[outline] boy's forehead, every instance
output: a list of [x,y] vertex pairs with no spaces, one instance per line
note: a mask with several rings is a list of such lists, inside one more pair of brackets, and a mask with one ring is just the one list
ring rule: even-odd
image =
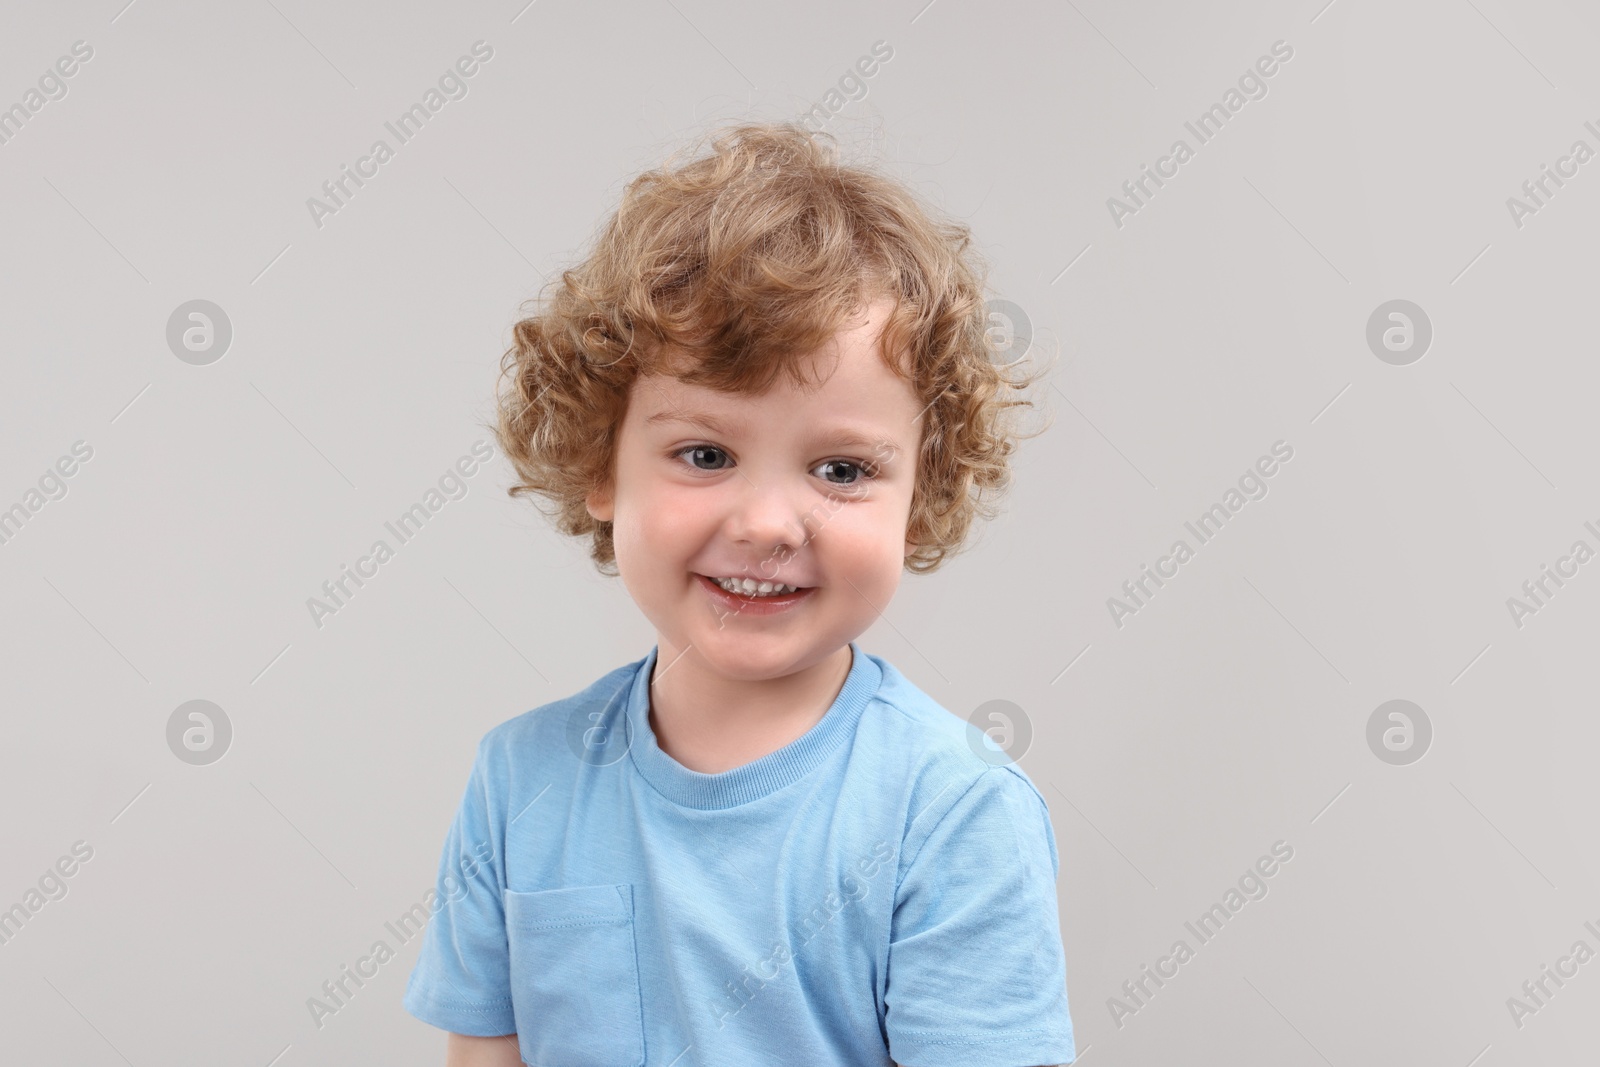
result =
[[[809,394],[824,390],[833,379],[836,390],[846,379],[853,390],[871,386],[867,383],[900,376],[894,365],[905,360],[891,360],[884,347],[884,316],[889,305],[882,297],[866,305],[866,315],[836,327],[831,337],[814,350],[780,357],[790,366],[776,376],[768,392],[783,390]],[[653,357],[640,377],[668,387],[668,393],[684,392],[707,398],[727,398],[737,401],[763,394],[736,394],[682,381],[702,367],[704,355],[690,346],[668,343],[654,346]]]
[[670,374],[648,373],[640,375],[633,384],[635,406],[652,425],[667,421],[673,414],[709,414],[713,419],[725,413],[732,421],[763,408],[815,401],[828,412],[870,417],[874,422],[907,421],[920,406],[908,383],[892,375],[827,379],[797,384],[781,374],[766,390],[756,393],[731,391],[682,380]]
[[662,426],[698,425],[707,433],[758,434],[767,422],[786,419],[797,408],[804,408],[808,428],[875,446],[905,447],[919,441],[926,405],[918,396],[913,382],[905,377],[905,360],[891,360],[883,347],[883,308],[872,304],[866,316],[840,331],[816,350],[795,357],[760,393],[740,392],[686,380],[700,368],[703,356],[691,347],[663,345],[631,385],[630,420],[649,429]]
[[767,389],[757,393],[727,390],[684,380],[700,366],[694,353],[674,353],[638,375],[632,385],[633,397],[662,405],[692,402],[714,407],[745,409],[773,399],[775,394],[783,400],[806,400],[826,393],[829,404],[859,397],[874,408],[892,408],[917,401],[911,384],[880,350],[862,347],[844,351],[836,349],[805,357],[799,362],[799,380],[786,369],[776,375]]
[[781,391],[777,384],[761,393],[745,393],[722,390],[700,384],[685,382],[669,375],[641,375],[634,387],[638,408],[647,426],[689,422],[705,425],[720,432],[740,427]]
[[[775,400],[780,407],[823,391],[811,384],[797,392],[785,378],[761,394],[734,393],[681,381],[669,375],[649,374],[636,378],[634,413],[644,430],[696,428],[706,433],[727,436],[760,435],[771,430],[772,420],[764,417]],[[847,393],[826,398],[815,420],[806,420],[806,429],[844,443],[877,449],[881,453],[900,450],[918,439],[923,417],[912,396],[890,398],[878,394],[894,386],[876,381],[853,384]]]

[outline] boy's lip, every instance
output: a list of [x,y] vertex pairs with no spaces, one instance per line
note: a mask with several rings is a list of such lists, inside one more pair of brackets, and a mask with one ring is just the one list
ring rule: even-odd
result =
[[783,576],[773,577],[759,576],[735,572],[726,573],[720,575],[704,572],[691,572],[698,576],[708,578],[715,582],[719,577],[740,578],[748,578],[753,581],[760,582],[767,582],[777,585],[791,585],[802,591],[813,587]]
[[699,583],[714,600],[732,609],[722,617],[732,614],[756,617],[766,617],[784,613],[807,600],[816,587],[800,587],[794,592],[769,596],[753,597],[728,592],[708,576],[696,573]]

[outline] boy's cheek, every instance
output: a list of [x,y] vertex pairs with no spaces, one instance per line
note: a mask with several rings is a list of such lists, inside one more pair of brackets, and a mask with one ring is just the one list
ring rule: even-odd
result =
[[714,530],[718,509],[710,495],[668,489],[652,493],[637,500],[632,522],[637,529],[648,531],[652,541],[662,550],[669,551],[675,546],[686,547],[698,552],[699,544],[683,546],[681,542],[703,539],[707,530]]

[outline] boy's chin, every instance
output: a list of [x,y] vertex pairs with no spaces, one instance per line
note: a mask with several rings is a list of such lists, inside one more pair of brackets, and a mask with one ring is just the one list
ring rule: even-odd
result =
[[702,660],[708,668],[729,679],[745,681],[762,681],[785,676],[824,660],[837,649],[820,647],[814,637],[797,634],[759,634],[731,632],[714,628],[697,643]]

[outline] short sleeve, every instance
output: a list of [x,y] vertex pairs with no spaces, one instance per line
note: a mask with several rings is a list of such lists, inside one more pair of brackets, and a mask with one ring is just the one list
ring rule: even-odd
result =
[[1045,803],[1029,781],[1006,766],[986,769],[919,841],[908,837],[907,848],[916,848],[897,888],[892,921],[885,998],[885,1023],[892,1060],[904,1067],[1031,1067],[1070,1063],[1075,1057],[1056,892],[1057,850]]
[[443,848],[431,904],[432,916],[424,929],[419,955],[408,982],[403,1004],[408,1013],[440,1029],[471,1036],[497,1036],[516,1032],[510,995],[509,952],[503,910],[503,813],[493,811],[485,745],[480,744],[473,770]]

